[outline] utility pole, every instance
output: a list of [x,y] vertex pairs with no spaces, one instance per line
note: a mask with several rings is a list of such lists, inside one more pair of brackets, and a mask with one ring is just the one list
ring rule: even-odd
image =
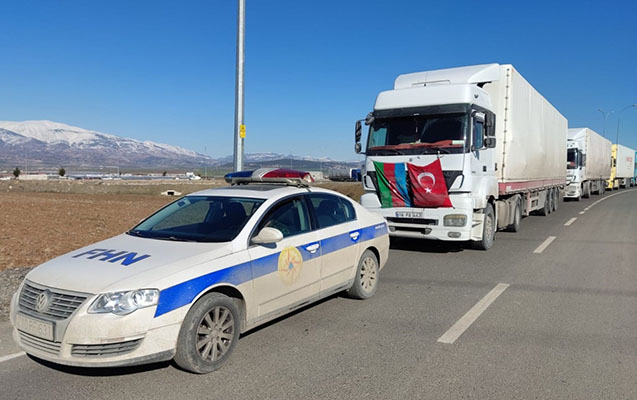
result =
[[234,151],[233,162],[235,171],[239,171],[243,170],[244,142],[245,136],[244,113],[244,52],[245,30],[245,0],[238,0],[238,17],[237,34],[236,57],[236,77],[235,100],[235,113],[234,136]]

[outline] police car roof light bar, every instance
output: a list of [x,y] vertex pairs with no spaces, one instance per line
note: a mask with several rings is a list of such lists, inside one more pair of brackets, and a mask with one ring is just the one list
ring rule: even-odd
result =
[[225,181],[233,185],[237,184],[260,183],[270,183],[285,184],[295,186],[307,187],[309,184],[314,183],[314,180],[310,173],[303,171],[281,168],[262,168],[252,171],[240,171],[228,173],[224,177]]

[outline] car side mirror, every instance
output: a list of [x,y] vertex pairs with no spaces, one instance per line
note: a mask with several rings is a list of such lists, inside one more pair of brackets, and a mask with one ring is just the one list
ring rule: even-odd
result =
[[496,146],[496,139],[495,137],[487,136],[484,140],[484,144],[486,148],[495,148]]
[[264,227],[258,234],[252,238],[251,242],[255,244],[270,244],[279,242],[283,239],[283,235],[281,231],[275,228],[269,227]]

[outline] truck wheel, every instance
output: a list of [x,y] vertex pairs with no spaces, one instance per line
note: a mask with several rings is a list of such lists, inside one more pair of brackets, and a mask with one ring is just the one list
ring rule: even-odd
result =
[[585,198],[589,198],[590,196],[590,186],[588,182],[583,185],[583,193],[582,197]]
[[521,205],[519,199],[516,203],[514,211],[514,216],[513,223],[508,226],[506,230],[510,232],[519,232],[520,230],[520,225],[522,216],[521,207]]
[[[550,214],[551,204],[551,196],[552,194],[550,190],[549,190],[546,196],[543,208],[539,210],[538,209],[538,214],[542,216],[546,216]],[[578,199],[579,201],[579,196]]]
[[366,250],[361,257],[352,287],[345,292],[350,297],[357,299],[366,299],[372,296],[375,292],[377,287],[379,274],[379,262],[374,253],[370,250]]
[[220,293],[209,293],[197,301],[187,314],[182,324],[178,338],[176,353],[174,360],[182,368],[188,371],[200,374],[211,372],[221,367],[230,356],[239,338],[240,322],[240,311],[233,299]]
[[480,250],[487,250],[492,247],[494,239],[495,233],[496,228],[493,208],[491,204],[487,204],[487,206],[484,210],[484,217],[482,239],[477,241],[471,241],[471,245],[473,249]]
[[553,201],[553,205],[552,210],[553,212],[557,211],[559,203],[560,198],[559,189],[555,189],[554,192]]

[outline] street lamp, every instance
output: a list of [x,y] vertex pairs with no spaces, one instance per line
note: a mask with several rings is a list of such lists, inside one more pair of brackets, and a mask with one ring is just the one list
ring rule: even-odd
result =
[[617,135],[616,138],[616,144],[620,144],[618,142],[620,126],[621,116],[622,112],[629,108],[633,107],[637,107],[637,104],[631,104],[621,109],[618,115]]
[[604,119],[603,130],[603,135],[605,138],[605,127],[608,116],[614,112],[613,110],[607,111],[602,110],[604,109],[598,108],[598,110],[601,114],[602,113]]

